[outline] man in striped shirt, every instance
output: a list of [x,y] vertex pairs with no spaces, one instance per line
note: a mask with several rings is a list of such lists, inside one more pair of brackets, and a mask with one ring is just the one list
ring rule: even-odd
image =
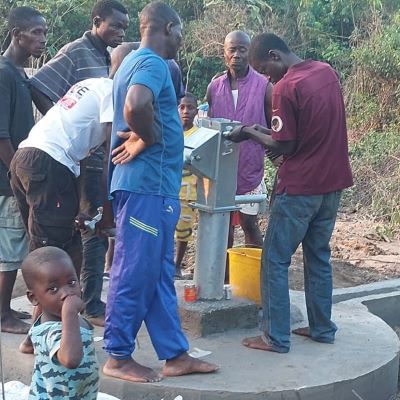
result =
[[122,43],[129,21],[126,8],[116,0],[99,0],[95,5],[92,11],[92,30],[84,33],[82,37],[64,46],[50,61],[40,68],[38,72],[31,79],[33,98],[40,111],[44,114],[76,83],[88,78],[109,77],[110,55],[107,49],[108,46],[114,48]]

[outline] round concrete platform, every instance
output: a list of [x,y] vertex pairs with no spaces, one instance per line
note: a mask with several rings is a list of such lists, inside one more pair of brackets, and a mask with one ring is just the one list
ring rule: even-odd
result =
[[[336,341],[333,345],[316,343],[306,338],[292,336],[292,349],[287,355],[253,350],[244,347],[240,344],[242,337],[259,334],[256,330],[238,330],[202,338],[189,338],[191,346],[213,352],[204,359],[218,364],[222,367],[218,373],[207,375],[196,375],[174,378],[167,378],[156,384],[134,384],[101,376],[101,391],[111,394],[124,400],[172,400],[180,394],[184,400],[215,400],[220,399],[251,400],[255,399],[276,400],[393,400],[397,389],[399,358],[399,339],[391,328],[379,318],[368,311],[360,299],[340,303],[334,306],[334,319],[339,328]],[[4,370],[6,380],[20,380],[27,384],[29,383],[33,357],[20,354],[17,349],[21,336],[3,334],[3,350]],[[137,361],[161,371],[162,363],[156,360],[156,356],[144,328],[139,335],[139,347],[136,353]],[[101,349],[102,342],[97,342],[99,362],[104,363],[106,356]],[[96,327],[96,335],[101,335],[102,331]]]

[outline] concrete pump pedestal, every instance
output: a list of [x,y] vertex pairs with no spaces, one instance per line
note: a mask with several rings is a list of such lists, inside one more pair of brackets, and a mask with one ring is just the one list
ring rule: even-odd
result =
[[233,298],[230,300],[225,300],[186,302],[183,300],[184,296],[184,287],[186,283],[193,283],[189,281],[180,280],[176,281],[175,285],[179,302],[179,312],[182,326],[186,333],[196,337],[203,337],[211,334],[220,333],[234,329],[249,329],[258,327],[259,313],[258,308],[254,302],[240,298]]
[[[386,316],[396,314],[400,308],[400,291],[392,294],[372,296],[350,300],[333,306],[333,317],[339,328],[334,345],[313,342],[309,339],[293,335],[291,351],[287,354],[280,354],[249,349],[241,345],[241,340],[245,337],[259,334],[257,330],[234,330],[201,338],[189,337],[191,347],[213,352],[205,360],[216,363],[221,366],[220,372],[208,375],[195,375],[165,379],[157,384],[136,384],[109,378],[101,375],[100,390],[125,400],[172,400],[180,394],[184,400],[358,400],[394,400],[397,390],[399,359],[399,341],[397,335],[382,319],[368,311],[369,306],[378,316],[382,310]],[[20,380],[26,384],[30,383],[33,356],[18,353],[18,345],[24,336],[3,334],[3,356],[5,380]],[[139,345],[134,358],[139,362],[160,371],[163,363],[157,360],[147,333],[143,327],[139,335]],[[31,310],[25,299],[17,299],[12,306],[16,308]],[[99,361],[102,365],[106,359],[106,355],[102,349],[103,341],[97,343]],[[102,329],[96,328],[95,336],[102,336]],[[393,320],[397,325],[398,318]],[[297,300],[300,296],[292,296]]]
[[[259,324],[259,308],[253,301],[242,298],[234,297],[229,300],[210,300],[191,302],[185,302],[183,293],[185,284],[193,282],[181,280],[175,283],[177,294],[179,301],[179,312],[183,329],[189,334],[198,337],[202,337],[217,333],[222,333],[234,329],[247,329],[256,328]],[[291,306],[291,324],[299,323],[303,318],[302,313],[298,307],[292,303]]]
[[248,329],[257,327],[258,323],[258,309],[254,302],[239,298],[232,298],[232,300],[206,301],[199,301],[192,303],[188,303],[182,302],[179,307],[179,312],[181,320],[181,324],[185,332],[197,337],[203,337],[211,334],[220,333],[234,329]]

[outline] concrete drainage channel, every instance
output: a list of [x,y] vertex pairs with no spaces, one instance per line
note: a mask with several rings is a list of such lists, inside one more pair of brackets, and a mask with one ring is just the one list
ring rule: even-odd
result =
[[[394,359],[393,363],[388,363],[387,375],[386,378],[387,380],[385,384],[385,377],[381,385],[389,387],[393,386],[393,389],[389,390],[390,395],[384,390],[382,390],[382,395],[387,397],[376,397],[377,400],[381,398],[384,399],[393,400],[400,399],[400,380],[399,357],[400,322],[400,290],[390,293],[373,295],[359,299],[363,305],[367,307],[368,311],[381,319],[395,331],[394,343],[397,348],[397,355]],[[372,400],[374,397],[367,397],[367,398]],[[390,332],[387,339],[391,336]],[[393,364],[392,367],[388,365]]]
[[[376,296],[370,299],[366,299],[363,303],[368,309],[372,313],[376,315],[386,322],[394,330],[400,339],[400,291],[396,294],[392,295],[385,295],[382,297]],[[393,399],[400,399],[400,368],[398,371],[398,392],[397,396],[393,396]]]
[[[239,344],[243,337],[258,334],[257,329],[233,330],[204,337],[190,337],[191,346],[212,352],[206,359],[220,365],[221,369],[218,373],[206,376],[197,375],[165,379],[158,384],[137,384],[101,377],[101,391],[125,400],[172,400],[181,395],[183,400],[388,400],[397,400],[400,341],[394,330],[400,326],[400,279],[351,288],[334,290],[333,317],[339,327],[335,345],[318,344],[306,338],[292,336],[292,350],[287,354],[269,353],[247,349]],[[33,358],[18,353],[17,348],[21,336],[3,334],[3,351],[6,380],[19,380],[29,384]],[[159,370],[163,364],[156,361],[147,333],[143,330],[139,337],[140,348],[136,354],[138,362]],[[296,315],[297,325],[305,324],[298,316],[305,313],[303,292],[292,292],[291,296]],[[97,342],[98,356],[101,363],[105,362],[105,353],[101,350],[102,342]],[[24,309],[25,300],[19,299],[15,306]],[[97,329],[95,335],[100,336],[103,332]]]
[[[300,395],[297,399],[306,400],[357,400],[393,400],[400,399],[400,374],[399,369],[400,337],[400,279],[391,280],[353,287],[334,290],[333,298],[334,302],[333,312],[334,320],[338,322],[339,329],[335,346],[339,346],[337,352],[346,352],[343,335],[352,335],[357,342],[347,355],[342,353],[342,372],[347,372],[336,375],[331,384],[338,390],[326,395],[321,384],[322,392],[314,396]],[[306,315],[303,292],[292,292],[291,297],[294,304],[299,307],[302,314]],[[347,316],[351,322],[351,327],[343,326],[339,321]],[[353,371],[348,371],[348,362],[354,367]],[[335,370],[332,364],[325,368]],[[350,327],[350,332],[343,331]],[[288,400],[293,398],[287,396]],[[335,361],[340,361],[340,357]],[[286,396],[281,398],[286,400]]]
[[[396,333],[400,340],[400,292],[392,296],[390,295],[384,295],[383,297],[379,297],[368,299],[362,302],[368,309],[372,313],[376,315],[385,321]],[[393,396],[393,399],[400,399],[400,368],[398,371],[398,392],[397,396]]]

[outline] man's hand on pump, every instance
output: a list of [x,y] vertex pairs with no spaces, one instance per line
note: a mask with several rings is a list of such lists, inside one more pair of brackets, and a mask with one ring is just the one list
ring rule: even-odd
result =
[[225,138],[234,142],[240,142],[248,139],[248,134],[246,131],[246,126],[242,125],[240,125],[236,127],[231,131],[229,132],[224,134]]

